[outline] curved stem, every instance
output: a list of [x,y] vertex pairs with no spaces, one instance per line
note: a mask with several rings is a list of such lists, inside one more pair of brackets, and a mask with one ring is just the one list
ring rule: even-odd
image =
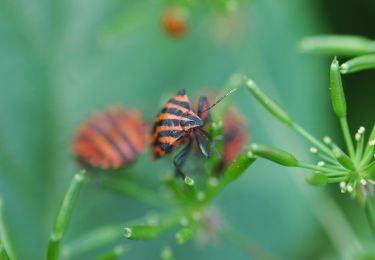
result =
[[334,157],[330,149],[326,147],[323,143],[318,140],[309,133],[302,127],[296,123],[291,124],[291,128],[295,130],[298,133],[309,141],[319,149],[327,155],[333,159],[334,159]]

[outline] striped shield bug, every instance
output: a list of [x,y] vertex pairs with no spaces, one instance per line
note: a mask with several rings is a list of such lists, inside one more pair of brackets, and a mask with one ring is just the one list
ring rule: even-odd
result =
[[[178,147],[185,145],[185,146],[175,157],[173,161],[176,169],[176,173],[184,179],[186,176],[181,169],[181,168],[185,160],[192,147],[194,139],[197,143],[200,151],[203,156],[207,158],[209,157],[215,146],[215,141],[211,139],[209,135],[205,130],[205,122],[210,121],[211,120],[210,109],[219,103],[225,97],[233,93],[237,89],[234,89],[219,99],[212,105],[210,106],[206,96],[202,96],[200,97],[197,110],[194,112],[190,101],[184,90],[179,91],[175,96],[168,100],[161,111],[155,119],[152,131],[152,150],[154,159],[157,159],[170,153]],[[211,141],[211,147],[210,151],[207,151],[203,138]]]
[[73,142],[73,152],[77,157],[81,163],[90,166],[105,169],[111,168],[116,169],[129,165],[137,159],[139,154],[145,150],[147,146],[149,135],[149,127],[143,120],[137,110],[125,110],[119,107],[114,107],[106,111],[97,113],[90,118],[79,127],[76,133],[76,136]]

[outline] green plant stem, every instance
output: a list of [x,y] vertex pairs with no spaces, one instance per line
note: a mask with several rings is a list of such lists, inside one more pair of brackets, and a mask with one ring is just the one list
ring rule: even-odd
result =
[[347,176],[342,176],[340,177],[332,177],[328,179],[328,183],[335,183],[343,181],[346,181],[347,180]]
[[344,175],[346,172],[344,169],[342,170],[340,170],[335,168],[333,169],[327,167],[323,167],[310,164],[301,162],[300,161],[297,167],[305,168],[306,169],[315,170],[321,172],[329,173],[341,171]]
[[355,159],[355,155],[354,148],[348,125],[347,118],[345,117],[341,117],[339,118],[341,127],[346,144],[349,154],[352,159]]
[[360,138],[357,142],[357,144],[355,152],[355,161],[356,165],[360,165],[360,164],[364,150],[364,133],[362,133]]
[[291,126],[292,130],[293,129],[299,134],[305,138],[311,143],[315,146],[321,151],[333,159],[334,159],[332,152],[329,148],[328,148],[322,143],[314,137],[303,128],[299,125],[297,123],[293,123]]
[[336,161],[338,160],[335,160],[328,156],[324,154],[320,154],[322,153],[318,154],[319,157],[325,161],[330,163],[342,169],[345,169]]
[[73,178],[66,192],[58,212],[56,216],[53,228],[48,247],[47,258],[48,260],[52,260],[59,259],[60,251],[60,246],[61,240],[65,233],[69,223],[73,210],[75,204],[80,190],[84,180],[84,176],[85,172],[83,171],[78,172]]
[[367,198],[365,205],[365,214],[366,216],[372,232],[373,237],[375,238],[375,210],[373,205],[369,198],[368,200]]
[[5,220],[4,213],[4,203],[2,197],[0,197],[0,243],[2,247],[2,254],[7,255],[10,260],[12,260],[16,259],[16,256],[14,248],[9,235],[8,228],[8,227]]
[[249,256],[255,258],[253,259],[273,260],[277,259],[277,258],[273,256],[263,248],[261,247],[253,241],[245,237],[241,234],[237,232],[230,228],[225,228],[221,233],[226,240],[241,249],[249,255]]

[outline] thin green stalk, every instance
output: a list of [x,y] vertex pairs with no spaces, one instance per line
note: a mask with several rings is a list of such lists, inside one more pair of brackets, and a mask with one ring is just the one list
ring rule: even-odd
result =
[[355,159],[355,155],[354,148],[348,125],[347,118],[345,117],[340,117],[340,123],[343,134],[346,144],[349,154],[352,159]]
[[1,251],[3,255],[7,255],[10,260],[18,259],[16,257],[16,256],[14,248],[9,235],[7,223],[6,223],[4,215],[4,203],[2,198],[0,196],[0,241],[2,249]]
[[305,138],[309,141],[320,150],[330,157],[334,159],[334,158],[330,149],[328,148],[322,143],[314,137],[303,128],[299,125],[297,123],[293,123],[291,126],[292,130],[293,129],[299,134]]
[[372,234],[374,237],[375,239],[375,210],[373,205],[369,198],[368,200],[367,198],[365,205],[365,214],[366,216],[372,232]]
[[360,165],[360,161],[361,161],[364,150],[364,134],[363,132],[360,136],[359,140],[357,140],[357,142],[355,154],[355,161],[356,165]]
[[370,135],[366,144],[365,153],[364,151],[364,156],[365,156],[369,153],[371,153],[370,149],[371,150],[372,150],[374,146],[370,146],[369,142],[373,140],[374,140],[375,136],[375,124],[374,124],[372,129]]
[[48,260],[52,260],[59,259],[60,253],[60,246],[61,240],[65,233],[67,229],[73,210],[75,204],[78,197],[79,192],[83,183],[85,171],[82,170],[74,176],[66,192],[57,214],[55,220],[52,233],[50,239],[48,247],[47,258]]
[[300,161],[297,167],[305,168],[306,169],[315,170],[317,171],[329,173],[341,171],[343,173],[347,172],[346,171],[345,169],[341,170],[328,168],[329,167],[323,167],[310,164],[301,162]]
[[335,160],[328,156],[324,154],[320,154],[322,153],[318,154],[319,158],[320,156],[322,160],[330,163],[338,167],[340,168],[338,169],[343,169],[341,165],[336,161],[338,160]]
[[347,180],[347,176],[342,176],[340,177],[332,177],[328,179],[328,183],[335,183],[343,181],[346,181]]

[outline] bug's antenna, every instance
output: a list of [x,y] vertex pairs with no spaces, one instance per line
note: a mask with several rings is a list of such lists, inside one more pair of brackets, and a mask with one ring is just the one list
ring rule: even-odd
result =
[[228,92],[223,96],[219,98],[216,102],[206,109],[202,111],[202,113],[207,111],[211,109],[219,103],[225,98],[230,95],[234,93],[238,88],[235,88],[233,89]]

